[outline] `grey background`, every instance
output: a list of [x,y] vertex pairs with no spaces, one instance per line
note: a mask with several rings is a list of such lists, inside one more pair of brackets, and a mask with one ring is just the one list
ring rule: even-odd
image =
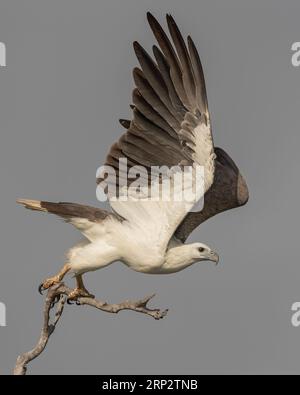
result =
[[216,144],[226,149],[241,168],[249,184],[251,200],[245,208],[219,215],[193,233],[191,240],[207,242],[221,254],[221,264],[217,269],[210,264],[198,264],[176,275],[156,277],[135,273],[119,263],[87,276],[87,285],[98,297],[113,301],[138,297],[157,292],[153,305],[171,308],[168,317],[161,322],[130,312],[123,312],[117,317],[85,308],[68,308],[46,352],[30,366],[30,372],[37,374],[188,374],[298,374],[300,358],[300,330],[291,326],[291,305],[300,300],[299,273],[299,144],[300,69],[291,66],[291,44],[300,40],[299,21],[300,1],[180,0],[117,0],[103,1],[51,0],[0,0],[0,40],[7,44],[7,68],[0,68],[0,186],[1,190],[0,221],[0,300],[7,305],[7,328],[0,328],[0,374],[9,374],[18,354],[33,346],[40,332],[42,299],[36,291],[40,281],[58,270],[63,262],[65,250],[80,239],[80,234],[54,217],[28,212],[14,203],[17,197],[81,202],[96,205],[95,173],[110,146],[122,132],[117,118],[130,116],[129,106],[132,86],[131,68],[137,64],[130,43],[137,39],[149,49],[154,40],[145,22],[145,12],[150,9],[161,21],[166,12],[172,12],[184,34],[191,34],[199,50],[204,65]]

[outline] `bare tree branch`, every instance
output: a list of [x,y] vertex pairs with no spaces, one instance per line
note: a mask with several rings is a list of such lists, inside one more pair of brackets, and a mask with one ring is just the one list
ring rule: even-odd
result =
[[[45,349],[48,343],[50,337],[53,333],[63,313],[67,296],[71,293],[72,289],[68,287],[63,283],[61,283],[49,289],[46,297],[43,314],[43,326],[39,340],[36,346],[30,351],[20,355],[17,359],[13,374],[16,375],[26,375],[28,364],[39,356]],[[148,302],[156,295],[152,295],[137,301],[125,301],[118,304],[109,304],[103,301],[85,297],[78,298],[76,302],[77,305],[87,305],[109,313],[117,313],[123,310],[130,310],[150,316],[157,320],[164,318],[168,311],[168,310],[151,309],[147,307]],[[56,304],[56,313],[51,323],[51,310]]]

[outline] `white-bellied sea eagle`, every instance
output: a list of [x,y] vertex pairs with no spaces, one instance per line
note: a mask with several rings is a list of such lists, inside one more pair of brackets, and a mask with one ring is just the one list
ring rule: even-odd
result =
[[[108,195],[112,211],[108,212],[102,209],[79,204],[62,202],[56,203],[44,201],[21,199],[17,201],[30,209],[55,214],[76,227],[86,239],[69,250],[65,264],[59,273],[43,282],[40,289],[47,289],[63,280],[66,273],[73,273],[76,279],[76,287],[69,296],[69,300],[76,300],[79,296],[92,297],[83,284],[82,277],[84,273],[97,270],[119,260],[135,271],[153,274],[165,274],[178,272],[199,261],[211,261],[217,263],[219,259],[217,253],[203,243],[185,244],[186,239],[196,227],[209,218],[219,213],[245,204],[248,200],[248,189],[245,181],[232,159],[222,149],[214,147],[203,71],[199,56],[191,36],[185,42],[173,18],[167,14],[167,22],[170,39],[152,14],[148,13],[147,18],[158,44],[153,47],[153,58],[135,41],[134,48],[140,67],[133,70],[135,86],[132,98],[132,121],[120,120],[126,131],[110,149],[105,164],[114,170],[116,175],[116,196]],[[126,159],[125,173],[136,167],[145,169],[148,176],[152,168],[162,167],[182,169],[190,166],[193,170],[198,164],[203,170],[202,189],[194,185],[194,176],[191,177],[196,199],[145,199],[144,195],[129,193],[126,200],[120,198],[125,187],[131,188],[131,183],[123,184],[124,174],[119,167],[119,159]],[[164,177],[157,177],[141,187],[143,192],[145,186],[161,186]],[[198,212],[192,210],[195,203],[204,197],[204,207]],[[98,182],[105,182],[104,178],[99,177]],[[174,181],[176,171],[172,175]]]

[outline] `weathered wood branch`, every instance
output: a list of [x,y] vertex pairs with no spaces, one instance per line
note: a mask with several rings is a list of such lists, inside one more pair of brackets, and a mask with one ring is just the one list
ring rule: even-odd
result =
[[[45,349],[48,343],[50,337],[53,333],[63,313],[67,299],[67,296],[71,293],[72,289],[61,283],[49,289],[46,296],[43,314],[43,326],[40,337],[36,346],[30,351],[18,356],[13,375],[26,375],[28,364],[39,356]],[[118,304],[109,304],[106,302],[95,299],[84,297],[79,298],[76,302],[77,305],[87,305],[109,313],[117,313],[123,310],[130,310],[150,316],[157,320],[164,318],[168,311],[169,310],[151,309],[146,306],[155,295],[152,295],[137,301],[125,301]],[[56,306],[56,310],[55,315],[51,322],[51,311],[54,306]]]

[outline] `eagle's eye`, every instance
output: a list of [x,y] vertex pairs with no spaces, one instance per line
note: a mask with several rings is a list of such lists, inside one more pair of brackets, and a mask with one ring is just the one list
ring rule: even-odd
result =
[[201,252],[202,254],[205,250],[205,248],[201,247],[199,249],[200,254]]

